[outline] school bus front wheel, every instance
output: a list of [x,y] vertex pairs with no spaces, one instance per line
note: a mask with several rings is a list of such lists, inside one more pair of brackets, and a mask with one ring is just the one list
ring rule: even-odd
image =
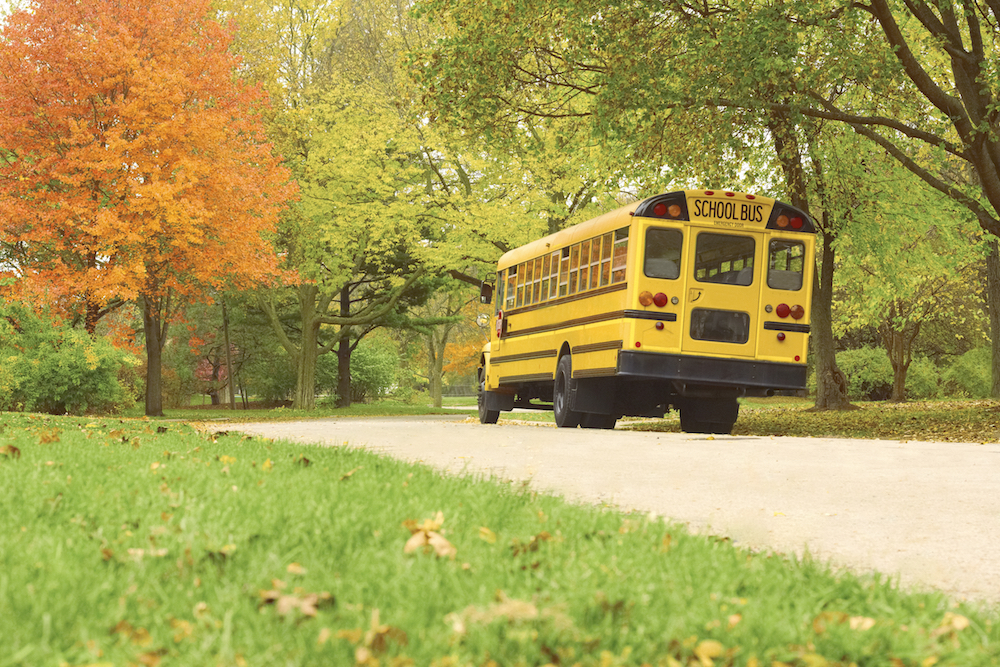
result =
[[494,410],[489,408],[487,404],[487,396],[485,386],[484,369],[480,368],[478,372],[478,380],[477,403],[479,420],[483,424],[496,424],[498,421],[500,410]]

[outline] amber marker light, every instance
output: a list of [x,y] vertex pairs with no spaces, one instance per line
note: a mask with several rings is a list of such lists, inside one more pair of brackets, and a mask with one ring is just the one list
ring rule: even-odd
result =
[[803,318],[805,314],[804,308],[800,305],[796,305],[791,308],[790,313],[793,319],[798,320]]
[[790,221],[787,215],[781,214],[783,215],[779,215],[775,222],[778,227],[783,229],[789,227]]
[[653,294],[649,291],[642,291],[639,296],[639,300],[640,304],[647,307],[653,304],[654,299]]

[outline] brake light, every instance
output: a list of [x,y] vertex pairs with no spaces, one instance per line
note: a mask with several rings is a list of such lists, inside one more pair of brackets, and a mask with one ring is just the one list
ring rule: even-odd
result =
[[786,304],[782,303],[776,307],[775,311],[778,317],[783,318],[788,317],[791,312],[791,308]]
[[653,301],[655,305],[662,308],[668,303],[668,297],[664,293],[660,292],[653,296]]

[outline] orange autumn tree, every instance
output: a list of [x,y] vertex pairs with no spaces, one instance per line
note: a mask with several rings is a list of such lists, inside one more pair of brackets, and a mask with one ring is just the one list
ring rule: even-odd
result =
[[160,360],[173,305],[220,286],[242,286],[276,275],[277,260],[269,241],[283,205],[295,192],[290,177],[263,134],[264,91],[239,81],[239,59],[229,52],[232,32],[208,18],[209,0],[34,0],[7,18],[0,37],[0,267],[18,278],[8,288],[82,318],[92,334],[100,318],[121,304],[135,302],[143,313],[148,368],[146,414],[162,414]]

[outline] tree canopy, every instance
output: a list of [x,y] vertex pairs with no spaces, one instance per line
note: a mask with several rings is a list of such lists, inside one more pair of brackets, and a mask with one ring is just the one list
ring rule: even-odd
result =
[[[10,16],[3,29],[0,60],[0,220],[6,269],[19,277],[15,288],[84,315],[89,331],[108,310],[133,299],[144,307],[151,374],[158,365],[158,346],[169,317],[167,300],[195,294],[223,284],[246,284],[277,275],[277,261],[271,245],[279,212],[296,188],[263,133],[264,92],[234,77],[240,60],[229,51],[230,33],[207,17],[209,1],[143,0],[36,0]],[[159,413],[158,385],[148,384],[147,411]]]

